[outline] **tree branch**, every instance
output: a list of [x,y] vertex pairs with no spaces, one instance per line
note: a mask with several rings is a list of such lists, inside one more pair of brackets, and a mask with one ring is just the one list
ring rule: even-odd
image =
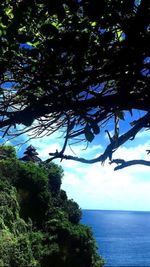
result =
[[115,171],[121,169],[134,165],[140,165],[138,164],[146,166],[150,166],[150,161],[142,160],[134,160],[126,161],[122,159],[115,159],[111,161],[110,164],[113,164],[114,163],[118,165],[114,168]]
[[144,127],[146,127],[150,119],[150,113],[147,113],[147,114],[138,120],[137,119],[135,126],[127,132],[119,137],[118,138],[118,139],[111,142],[107,147],[103,154],[102,154],[96,158],[92,159],[88,159],[76,157],[70,155],[66,155],[62,154],[62,151],[58,152],[57,150],[55,153],[49,153],[49,155],[53,157],[49,159],[45,161],[48,162],[49,162],[53,160],[54,159],[59,158],[68,160],[72,160],[84,163],[91,164],[98,162],[102,162],[103,163],[108,157],[111,161],[112,155],[116,150],[119,147],[123,144],[130,139],[131,139]]

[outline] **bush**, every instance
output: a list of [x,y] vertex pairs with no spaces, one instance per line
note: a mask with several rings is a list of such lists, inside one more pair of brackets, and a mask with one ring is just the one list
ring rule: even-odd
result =
[[[58,208],[54,212],[51,218],[46,225],[47,232],[50,232],[59,246],[59,250],[55,252],[55,256],[57,253],[57,265],[55,261],[50,265],[49,257],[44,259],[44,263],[43,267],[49,266],[58,267],[56,266],[63,267],[99,267],[103,266],[104,262],[102,258],[98,256],[97,251],[95,240],[93,238],[91,230],[87,226],[81,225],[76,225],[69,222],[65,212]],[[47,237],[47,244],[48,242],[52,243],[50,239],[49,242]]]
[[80,209],[78,204],[74,201],[71,199],[72,200],[67,200],[64,206],[64,210],[67,212],[69,221],[74,224],[78,224],[80,222],[82,215],[81,209]]
[[102,267],[103,261],[97,253],[95,242],[88,227],[78,224],[81,217],[81,211],[77,203],[72,200],[68,200],[66,192],[60,189],[63,172],[61,168],[55,164],[49,164],[49,166],[38,166],[31,162],[25,163],[14,158],[10,159],[0,159],[0,248],[0,267],[69,267]]
[[9,181],[9,183],[16,187],[17,191],[17,197],[19,201],[20,209],[20,213],[21,217],[27,221],[30,217],[35,224],[41,227],[41,225],[45,219],[46,214],[50,207],[50,203],[51,195],[48,189],[48,178],[43,168],[35,165],[35,164],[30,162],[26,163],[23,163],[15,159],[13,160],[0,160],[0,175],[1,179]]
[[48,164],[47,168],[46,168],[49,181],[49,188],[52,193],[56,196],[60,190],[61,184],[62,182],[63,172],[62,168],[54,163],[49,163],[51,164]]
[[0,181],[0,257],[1,261],[0,262],[0,266],[9,267],[16,267],[37,266],[32,264],[35,260],[32,254],[31,242],[30,242],[28,234],[29,226],[20,218],[19,213],[19,204],[17,200],[17,195],[16,190],[14,187],[3,181]]
[[8,146],[2,145],[0,147],[0,159],[7,159],[5,158],[9,159],[7,158],[16,159],[16,153],[15,149],[11,146]]

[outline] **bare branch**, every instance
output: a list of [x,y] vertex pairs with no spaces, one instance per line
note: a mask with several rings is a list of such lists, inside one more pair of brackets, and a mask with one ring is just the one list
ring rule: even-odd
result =
[[147,114],[138,120],[137,121],[135,126],[127,132],[119,137],[118,138],[118,139],[113,141],[113,139],[111,142],[107,147],[103,154],[93,159],[88,160],[88,159],[76,157],[68,155],[64,155],[60,152],[50,153],[48,154],[53,157],[49,159],[46,161],[48,162],[54,159],[59,158],[69,160],[73,160],[84,163],[88,163],[90,164],[98,162],[102,162],[103,163],[108,157],[111,161],[112,155],[116,150],[119,147],[123,144],[128,140],[134,136],[144,127],[146,127],[150,119],[150,113],[147,113]]
[[113,164],[114,163],[118,165],[118,167],[117,165],[114,169],[115,171],[121,169],[131,166],[136,165],[140,165],[138,164],[146,166],[150,166],[150,161],[142,160],[134,160],[126,161],[122,159],[115,159],[111,161],[110,164]]

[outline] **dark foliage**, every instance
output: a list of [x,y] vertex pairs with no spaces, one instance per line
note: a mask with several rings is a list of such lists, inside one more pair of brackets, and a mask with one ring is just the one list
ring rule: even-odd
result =
[[[62,176],[62,169],[55,164],[50,164],[46,167],[36,165],[31,162],[23,163],[16,159],[13,152],[11,158],[0,160],[0,266],[3,267],[7,266],[14,267],[68,267],[72,266],[85,267],[101,267],[104,263],[103,259],[97,254],[96,245],[89,228],[78,223],[81,212],[78,205],[71,200],[68,200],[65,191],[60,191],[60,183]],[[53,182],[56,174],[56,181],[59,179],[56,195],[56,182]],[[49,188],[49,181],[51,177],[51,172],[53,179]],[[3,146],[3,150],[10,150],[12,149]],[[61,197],[61,201],[57,200]]]
[[79,210],[79,205],[75,202],[73,200],[70,200],[66,201],[66,202],[64,206],[64,208],[68,214],[68,218],[70,222],[75,224],[79,223],[80,220],[82,215],[80,208]]
[[[87,163],[102,162],[109,158],[111,162],[113,152],[120,146],[130,139],[134,139],[137,133],[143,128],[149,128],[150,123],[149,62],[149,35],[150,25],[149,1],[145,0],[118,0],[104,0],[70,1],[66,0],[54,1],[41,1],[9,0],[1,2],[0,43],[0,76],[1,80],[0,89],[1,96],[0,113],[1,118],[0,127],[7,136],[12,135],[12,128],[15,136],[27,130],[25,128],[31,126],[34,137],[46,134],[50,134],[61,128],[65,131],[65,142],[61,151],[49,154],[54,158],[72,159]],[[108,132],[110,142],[105,151],[96,158],[88,160],[64,154],[67,143],[74,138],[90,142],[99,134],[103,127],[108,133],[107,124],[110,120],[113,125],[114,133],[112,138]],[[125,119],[124,112],[129,111],[132,116],[132,109],[145,111],[143,117],[135,120],[131,118],[130,129],[121,135],[119,129],[119,120]],[[26,127],[18,132],[14,127],[18,124],[22,124]]]
[[53,192],[54,196],[58,195],[59,191],[60,191],[61,183],[62,183],[63,171],[61,167],[53,163],[49,164],[48,164],[46,168],[47,169],[48,177],[48,185],[51,192]]

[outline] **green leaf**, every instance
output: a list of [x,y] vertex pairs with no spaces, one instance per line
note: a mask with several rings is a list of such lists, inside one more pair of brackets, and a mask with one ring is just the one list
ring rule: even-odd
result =
[[31,42],[27,42],[27,44],[36,48],[40,43],[39,41],[33,43]]
[[125,39],[124,34],[125,33],[121,30],[117,30],[117,37],[120,42],[121,42]]
[[96,26],[97,22],[95,21],[93,22],[91,22],[91,26],[94,27]]
[[33,46],[33,43],[29,42],[26,43],[30,46]]
[[0,25],[0,29],[6,29],[8,27],[1,22]]
[[58,31],[59,29],[62,25],[61,23],[56,22],[52,22],[51,25],[53,25]]
[[26,27],[24,26],[20,28],[19,27],[18,32],[19,34],[22,33],[26,32]]
[[89,125],[88,123],[85,127],[84,131],[86,140],[89,142],[92,142],[94,138],[94,134],[93,134]]
[[13,10],[11,7],[7,7],[5,10],[5,14],[11,19],[15,18],[14,17]]

